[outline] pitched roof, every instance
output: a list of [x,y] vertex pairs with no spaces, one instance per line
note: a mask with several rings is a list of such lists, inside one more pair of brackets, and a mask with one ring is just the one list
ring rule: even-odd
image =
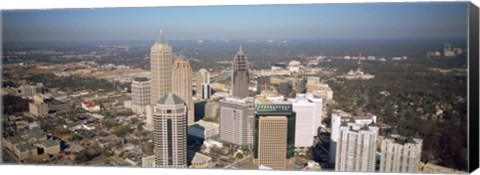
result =
[[163,31],[160,31],[160,33],[156,40],[154,44],[168,44],[168,43],[165,39],[163,35]]
[[157,104],[167,105],[171,105],[184,104],[185,102],[179,97],[173,93],[169,93],[163,97],[159,100],[158,99]]
[[145,77],[136,77],[134,80],[134,81],[141,82],[149,81],[149,79]]

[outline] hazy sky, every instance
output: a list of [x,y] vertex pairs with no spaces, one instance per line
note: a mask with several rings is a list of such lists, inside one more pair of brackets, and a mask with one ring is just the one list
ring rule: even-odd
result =
[[397,38],[467,38],[467,2],[455,2],[453,3],[407,3],[333,4],[297,5],[245,6],[175,7],[139,8],[81,9],[51,10],[29,10],[3,11],[2,18],[2,28],[4,41],[61,41],[92,40],[96,41],[111,40],[154,40],[158,34],[159,30],[163,30],[166,38],[170,40],[181,39],[210,39],[214,38],[251,39],[299,39],[308,38],[323,39],[374,39]]

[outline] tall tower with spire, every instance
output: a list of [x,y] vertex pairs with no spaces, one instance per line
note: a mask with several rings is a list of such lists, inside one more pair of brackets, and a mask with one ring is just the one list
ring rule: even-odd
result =
[[173,64],[172,71],[172,93],[176,94],[177,95],[186,103],[187,107],[188,124],[194,123],[194,105],[192,95],[192,72],[191,67],[189,61],[180,58],[176,58]]
[[236,97],[243,98],[248,96],[248,91],[249,85],[248,87],[249,79],[249,74],[248,61],[243,51],[241,45],[236,55],[233,60],[232,65],[232,86],[231,84],[232,90],[232,96]]
[[162,30],[151,48],[150,55],[151,85],[150,94],[151,92],[150,103],[155,104],[160,98],[171,92],[172,65],[172,48],[164,38]]

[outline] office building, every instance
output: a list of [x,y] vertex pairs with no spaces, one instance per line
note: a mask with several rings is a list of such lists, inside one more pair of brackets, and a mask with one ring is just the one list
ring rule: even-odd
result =
[[176,94],[178,96],[184,101],[185,101],[187,106],[188,112],[187,114],[188,118],[188,124],[194,123],[195,116],[194,115],[194,105],[192,95],[192,73],[189,61],[182,59],[176,59],[173,64],[172,71],[172,93]]
[[421,155],[423,141],[417,133],[415,136],[407,137],[402,136],[397,133],[396,129],[391,129],[384,138],[381,143],[381,151],[380,168],[380,172],[393,173],[418,173]]
[[132,81],[131,90],[131,95],[132,99],[131,106],[133,112],[138,114],[142,114],[146,112],[146,106],[150,104],[150,90],[151,86],[150,81],[148,78],[144,77],[137,77]]
[[203,83],[202,85],[201,83],[202,94],[201,98],[205,100],[209,99],[211,96],[211,88],[209,83]]
[[280,94],[286,97],[289,97],[291,92],[292,92],[293,88],[292,89],[292,85],[289,81],[285,81],[285,80],[283,81],[279,84],[278,89],[279,94]]
[[219,102],[220,110],[220,140],[238,145],[253,145],[253,134],[254,130],[253,121],[254,117],[253,98],[243,98],[243,99],[231,97],[227,97]]
[[178,96],[172,93],[170,93],[158,100],[156,107],[154,118],[154,145],[155,163],[156,167],[167,168],[187,168],[187,111],[188,109],[184,101]]
[[249,78],[249,74],[248,61],[242,49],[242,47],[240,47],[232,63],[232,86],[231,84],[232,90],[232,96],[234,97],[243,98],[248,96],[249,94],[249,87],[248,85],[250,80]]
[[196,74],[196,95],[198,98],[202,98],[203,93],[202,88],[202,84],[207,83],[205,84],[210,84],[210,74],[206,69],[202,68]]
[[216,121],[218,117],[220,112],[219,111],[219,103],[216,101],[207,101],[207,103],[205,105],[205,111],[204,116],[210,118],[214,121]]
[[379,129],[372,118],[369,124],[360,124],[355,121],[357,119],[354,117],[347,122],[343,121],[338,129],[338,141],[336,147],[336,152],[335,171],[363,172],[375,172],[376,156],[375,152],[376,150],[376,143]]
[[30,102],[29,105],[29,111],[32,115],[36,117],[40,117],[47,116],[48,114],[48,105],[44,103],[40,103]]
[[292,105],[287,102],[276,101],[272,101],[266,98],[261,99],[256,99],[255,112],[255,126],[253,152],[255,166],[266,166],[275,169],[287,169],[288,161],[294,154],[295,130],[295,113],[292,109]]
[[151,85],[150,92],[151,92],[150,101],[151,104],[156,104],[157,100],[166,95],[166,94],[171,92],[172,84],[171,86],[172,79],[171,81],[172,75],[172,48],[164,38],[162,30],[151,48],[150,55]]
[[321,98],[316,97],[312,94],[297,94],[295,99],[290,99],[292,106],[293,110],[296,114],[295,129],[295,149],[297,153],[301,154],[305,154],[308,150],[314,143],[314,137],[318,135],[318,130],[322,125],[322,114],[323,102]]

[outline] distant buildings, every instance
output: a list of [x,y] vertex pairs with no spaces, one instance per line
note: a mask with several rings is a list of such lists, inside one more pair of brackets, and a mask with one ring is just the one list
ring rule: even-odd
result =
[[132,81],[131,90],[132,101],[131,105],[132,111],[138,114],[142,114],[146,112],[145,110],[146,106],[150,104],[150,90],[151,86],[150,81],[148,78],[144,77],[137,77]]
[[205,140],[218,135],[219,133],[219,124],[211,122],[203,121],[204,120],[200,120],[188,126],[188,135],[194,136]]
[[374,120],[372,118],[370,124],[362,124],[355,122],[356,118],[352,118],[348,121],[343,121],[339,127],[338,132],[338,141],[336,147],[336,154],[335,171],[365,172],[375,172],[376,158],[375,152],[376,150],[376,143],[378,135],[379,130]]
[[35,85],[23,85],[18,88],[18,91],[20,95],[25,97],[32,98],[33,98],[34,95],[38,93],[42,93],[44,88],[44,87],[43,83],[38,83]]
[[243,98],[248,96],[249,94],[248,85],[250,80],[249,75],[248,61],[241,47],[240,46],[239,50],[233,60],[232,65],[232,96],[235,97]]
[[47,116],[48,114],[48,105],[44,103],[29,102],[29,113],[36,117],[40,117]]
[[187,166],[187,107],[184,101],[178,96],[172,93],[170,93],[158,100],[156,107],[154,118],[154,143],[155,163],[156,167],[169,168],[186,168]]
[[279,94],[280,94],[286,97],[289,97],[291,92],[292,92],[293,88],[291,82],[286,80],[283,81],[279,84],[278,89]]
[[23,133],[19,134],[16,136],[7,137],[3,138],[2,142],[5,148],[9,150],[10,152],[14,154],[16,160],[21,163],[24,162],[36,161],[40,161],[48,159],[52,156],[57,155],[60,151],[60,144],[54,140],[48,139],[45,132],[39,128],[33,128],[33,129]]
[[358,59],[358,66],[356,71],[350,70],[347,74],[343,75],[337,76],[339,78],[343,78],[348,80],[357,79],[365,80],[372,79],[375,77],[374,75],[363,72],[361,68],[361,59]]
[[295,112],[292,111],[292,105],[288,103],[279,101],[273,101],[263,98],[265,99],[257,99],[255,110],[255,126],[253,152],[255,166],[266,166],[275,169],[286,169],[288,164],[287,160],[294,155],[295,123]]
[[100,111],[100,105],[98,105],[88,101],[84,101],[86,102],[82,102],[81,105],[82,108],[90,112],[96,112]]
[[327,101],[329,101],[333,100],[333,91],[328,84],[321,83],[319,77],[308,77],[306,84],[306,92],[314,94],[314,95],[322,98]]
[[293,110],[296,114],[295,125],[295,151],[301,154],[305,154],[309,147],[311,147],[314,143],[314,136],[317,136],[318,130],[322,125],[322,114],[323,102],[321,98],[316,97],[312,94],[297,94],[295,99],[290,99],[292,106]]
[[291,74],[296,74],[300,73],[301,62],[300,64],[300,62],[296,60],[293,60],[289,62],[288,67],[289,70]]
[[257,78],[257,91],[256,93],[257,95],[261,93],[266,87],[270,87],[270,76],[260,76],[258,77]]
[[196,94],[198,98],[202,98],[203,95],[202,84],[207,83],[205,84],[210,84],[210,74],[207,70],[202,68],[196,74]]
[[399,173],[419,173],[419,165],[421,156],[421,152],[423,140],[417,135],[410,137],[405,137],[401,136],[397,133],[395,129],[392,129],[381,142],[381,151],[380,172]]
[[172,87],[172,92],[182,99],[186,103],[187,107],[188,124],[194,123],[195,118],[193,98],[192,97],[192,73],[189,61],[182,59],[176,59],[173,64],[172,71],[172,83],[171,81]]
[[150,55],[150,64],[151,80],[151,84],[150,93],[151,91],[150,102],[151,104],[155,104],[160,98],[171,92],[172,84],[171,86],[172,70],[172,49],[169,45],[167,41],[164,39],[162,30],[151,48]]
[[253,98],[246,98],[242,99],[236,98],[228,97],[219,102],[220,110],[220,139],[227,142],[239,145],[253,145],[253,137],[254,128],[253,124],[254,118]]

